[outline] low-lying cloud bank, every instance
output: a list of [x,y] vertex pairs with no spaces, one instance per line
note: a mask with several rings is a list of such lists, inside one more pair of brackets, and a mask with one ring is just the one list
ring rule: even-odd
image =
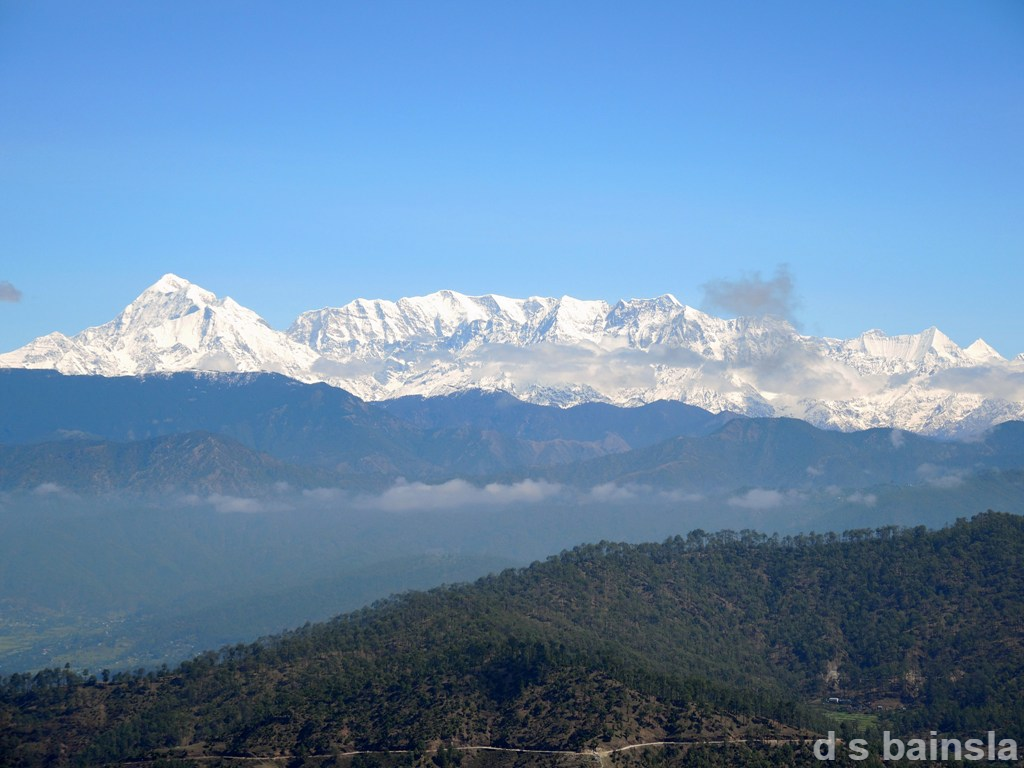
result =
[[435,510],[474,506],[509,505],[523,503],[538,503],[560,495],[564,488],[559,484],[528,479],[512,484],[491,483],[481,487],[462,480],[457,479],[436,485],[431,485],[420,482],[400,482],[378,495],[357,497],[353,502],[357,507],[390,511]]
[[994,397],[1014,402],[1024,401],[1024,367],[1016,362],[997,367],[967,367],[950,369],[937,372],[928,382],[931,388],[963,393],[970,393],[986,397]]
[[773,489],[753,488],[742,494],[731,497],[726,502],[731,506],[748,510],[766,510],[801,501],[805,499],[804,494],[794,490],[788,490],[782,491]]
[[701,501],[706,498],[701,494],[689,493],[678,490],[660,490],[647,485],[630,483],[623,485],[610,482],[592,487],[586,494],[582,496],[580,500],[598,503],[640,501],[653,499],[661,501],[686,503]]
[[275,489],[275,493],[259,497],[234,496],[229,494],[185,495],[180,500],[184,504],[191,507],[206,505],[222,514],[287,512],[307,508],[334,508],[358,511],[391,512],[426,512],[474,508],[489,509],[522,505],[536,505],[550,502],[583,504],[660,503],[694,503],[707,500],[704,495],[634,483],[620,485],[610,481],[585,490],[545,480],[527,479],[512,483],[490,483],[481,486],[461,479],[454,479],[443,483],[433,484],[401,480],[382,492],[373,494],[332,487],[325,487],[296,491],[284,485]]

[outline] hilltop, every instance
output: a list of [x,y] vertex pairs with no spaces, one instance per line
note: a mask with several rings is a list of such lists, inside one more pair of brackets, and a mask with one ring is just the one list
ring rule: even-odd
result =
[[[780,538],[749,533],[691,534],[647,545],[594,544],[469,584],[404,595],[360,611],[250,644],[205,653],[175,669],[96,680],[64,670],[8,678],[2,694],[3,750],[12,765],[54,764],[54,755],[75,756],[82,765],[98,765],[164,757],[288,756],[298,764],[351,763],[357,751],[424,764],[467,747],[582,752],[656,741],[707,744],[709,760],[754,765],[756,748],[796,750],[795,742],[832,727],[848,734],[885,727],[899,733],[974,734],[996,728],[1005,739],[1024,737],[1020,621],[1024,611],[1024,519],[989,512],[938,531],[893,528]],[[747,739],[751,754],[741,758],[710,742]],[[475,762],[503,764],[501,756],[473,752]]]

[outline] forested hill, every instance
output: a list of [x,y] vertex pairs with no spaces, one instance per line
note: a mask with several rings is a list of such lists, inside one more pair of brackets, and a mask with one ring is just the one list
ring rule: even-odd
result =
[[[995,728],[1001,737],[1024,740],[1024,518],[991,512],[937,531],[889,528],[784,538],[699,531],[658,544],[583,546],[522,570],[509,571],[466,585],[404,595],[364,610],[259,642],[207,653],[173,670],[95,680],[64,670],[8,678],[0,698],[0,752],[11,765],[58,764],[62,758],[94,765],[163,755],[284,756],[317,764],[351,761],[343,752],[413,750],[402,759],[436,760],[439,747],[485,746],[576,751],[653,741],[704,742],[767,737],[785,742],[846,723],[903,734],[976,735]],[[843,699],[842,712],[830,711],[824,700]]]

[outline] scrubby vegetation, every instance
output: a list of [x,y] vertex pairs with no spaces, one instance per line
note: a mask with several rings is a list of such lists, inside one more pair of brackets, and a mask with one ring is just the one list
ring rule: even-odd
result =
[[[1001,738],[1024,738],[1024,518],[989,512],[940,530],[887,528],[779,538],[749,532],[693,533],[655,545],[593,544],[467,585],[403,595],[358,612],[253,643],[206,653],[173,669],[97,675],[62,669],[8,677],[0,688],[0,765],[106,764],[138,759],[255,756],[354,764],[358,751],[425,764],[504,764],[509,754],[466,751],[478,746],[577,752],[662,740],[695,746],[650,749],[644,764],[703,765],[815,764],[808,750],[795,742],[829,730],[872,738],[884,727],[905,736],[929,731],[970,737],[996,728]],[[641,750],[606,755],[621,762],[641,760]],[[696,744],[745,739],[730,749]]]

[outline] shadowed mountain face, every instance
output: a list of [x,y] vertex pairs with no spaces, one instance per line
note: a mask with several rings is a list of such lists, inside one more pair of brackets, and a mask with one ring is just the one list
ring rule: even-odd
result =
[[306,385],[277,374],[178,374],[125,377],[65,376],[46,371],[0,370],[0,391],[6,408],[0,424],[0,443],[17,444],[72,438],[129,441],[197,431],[219,434],[285,461],[369,469],[388,469],[387,461],[415,467],[424,463],[411,456],[420,434],[399,421],[374,411],[356,397],[327,385]]
[[303,456],[323,447],[345,442],[366,441],[371,434],[384,444],[384,436],[409,442],[416,433],[449,429],[488,432],[529,441],[601,442],[613,437],[619,449],[642,447],[673,436],[706,434],[735,417],[734,413],[716,414],[681,403],[664,401],[630,409],[595,402],[566,409],[527,403],[501,392],[472,391],[438,398],[409,397],[368,404],[340,389],[320,384],[304,384],[277,374],[178,373],[131,377],[66,376],[48,371],[0,369],[0,391],[6,404],[0,426],[0,443],[36,442],[78,436],[122,441],[190,431],[209,431],[231,436],[259,450],[272,450],[283,458]]
[[[1020,517],[989,513],[940,531],[883,529],[785,538],[696,532],[658,544],[584,546],[519,571],[507,571],[469,585],[404,596],[363,611],[249,645],[204,654],[170,672],[89,682],[66,670],[11,677],[0,688],[1,747],[22,766],[45,765],[61,744],[87,765],[191,755],[324,759],[360,749],[382,759],[393,750],[411,750],[402,759],[425,764],[443,749],[485,746],[508,750],[559,750],[585,754],[648,742],[719,743],[724,740],[776,740],[767,754],[742,757],[719,750],[698,765],[812,764],[806,750],[797,761],[786,743],[839,727],[840,715],[877,735],[883,727],[906,738],[935,731],[960,738],[998,728],[1000,738],[1024,739],[1021,616],[1024,611],[1024,526]],[[842,709],[822,705],[827,697],[847,702]]]
[[0,488],[41,492],[63,490],[96,494],[124,492],[145,496],[184,490],[197,493],[239,494],[284,483],[299,488],[339,479],[337,475],[317,469],[287,464],[268,455],[251,450],[233,440],[203,432],[189,432],[129,442],[74,440],[17,446],[0,446]]
[[574,462],[657,442],[667,436],[706,433],[730,418],[678,403],[658,403],[632,410],[594,403],[566,410],[523,403],[502,393],[472,393],[431,400],[412,398],[385,404],[368,404],[339,389],[322,384],[306,385],[276,374],[178,374],[126,377],[65,376],[47,371],[0,370],[0,393],[5,409],[0,424],[0,444],[21,444],[71,439],[125,442],[193,432],[211,432],[286,462],[321,467],[345,475],[357,474],[424,479],[495,474],[516,468]]
[[325,384],[303,384],[276,374],[178,374],[112,378],[62,375],[45,371],[0,370],[0,444],[6,444],[0,489],[30,489],[42,483],[59,483],[87,492],[119,489],[254,492],[274,486],[384,488],[399,478],[434,483],[465,477],[479,483],[539,478],[584,489],[610,483],[706,493],[756,487],[795,489],[954,485],[974,473],[1024,468],[1024,425],[1011,421],[970,442],[943,442],[894,429],[847,433],[822,430],[793,419],[750,419],[711,413],[680,403],[660,402],[632,409],[592,403],[564,409],[521,402],[503,393],[470,392],[434,399],[412,398],[371,404]]
[[1017,469],[1024,466],[1024,422],[1010,422],[994,428],[980,439],[972,442],[943,442],[899,431],[878,429],[848,434],[819,430],[802,421],[787,419],[736,419],[709,435],[698,437],[681,436],[623,454],[600,458],[570,467],[556,467],[545,471],[544,477],[590,485],[607,482],[637,483],[699,491],[747,486],[794,489],[832,486],[862,488],[886,485],[916,486],[954,484],[971,473]]
[[506,393],[473,390],[448,396],[429,398],[410,396],[372,404],[377,408],[426,430],[453,429],[474,429],[532,441],[562,440],[567,441],[601,442],[612,436],[621,441],[622,448],[640,448],[680,435],[703,435],[714,431],[737,416],[730,413],[715,414],[680,402],[661,401],[634,408],[623,408],[604,403],[587,403],[564,409],[523,402]]

